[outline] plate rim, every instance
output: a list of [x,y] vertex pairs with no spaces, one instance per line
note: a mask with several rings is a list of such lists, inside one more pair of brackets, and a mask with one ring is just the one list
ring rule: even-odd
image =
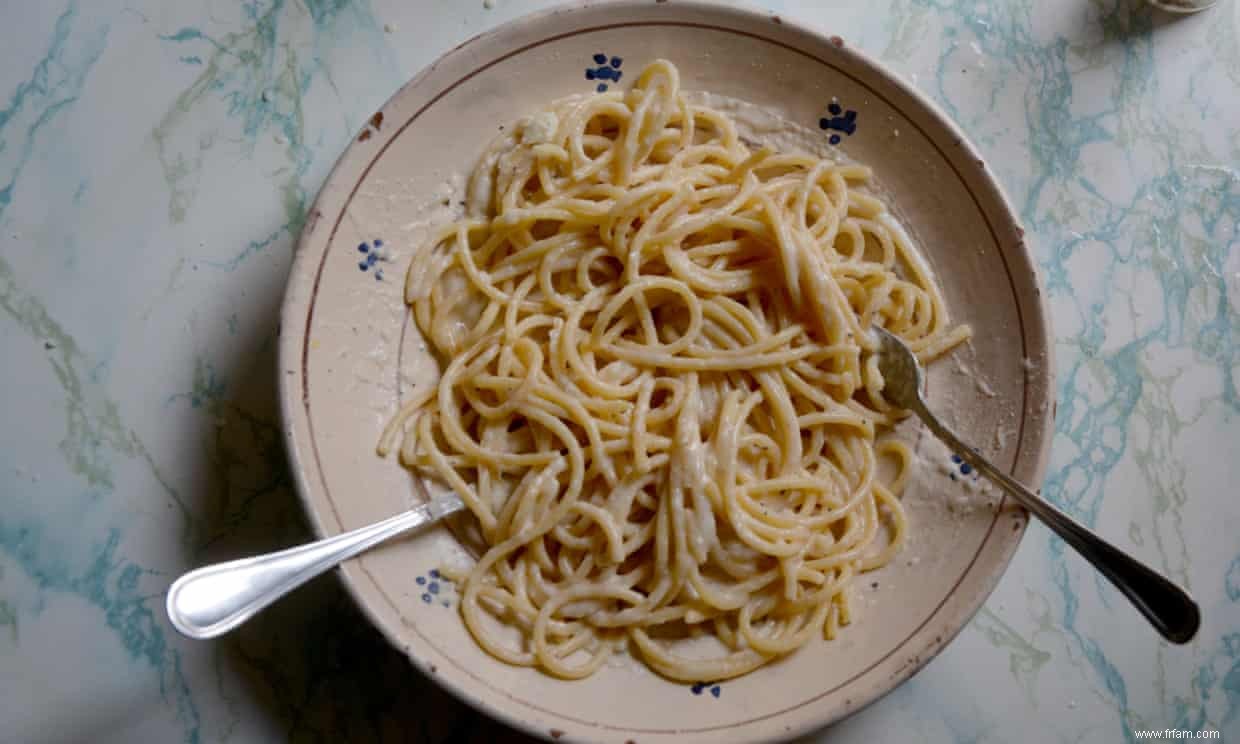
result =
[[[991,226],[1002,259],[1012,277],[1020,275],[1032,285],[1033,296],[1027,306],[1036,311],[1021,323],[1042,346],[1036,383],[1027,380],[1023,390],[1041,389],[1046,409],[1042,416],[1031,416],[1028,398],[1020,409],[1021,420],[1037,445],[1017,446],[1011,471],[1025,471],[1033,482],[1041,484],[1048,463],[1054,429],[1054,340],[1044,284],[1011,201],[968,138],[935,102],[871,56],[848,45],[838,35],[828,35],[777,13],[741,6],[725,6],[699,0],[606,0],[568,3],[525,14],[467,39],[431,61],[383,103],[371,121],[397,107],[396,103],[427,80],[445,62],[472,53],[485,41],[519,36],[556,17],[583,13],[668,12],[664,21],[647,19],[605,24],[607,28],[641,25],[685,26],[739,33],[788,49],[827,66],[836,66],[799,46],[762,34],[757,29],[772,24],[809,45],[841,54],[911,100],[930,123],[951,137],[955,146],[980,167],[971,180],[956,168],[955,159],[944,150],[941,154],[976,202],[979,186],[996,205],[989,209],[976,205],[986,223],[996,214],[1004,224]],[[337,158],[308,212],[298,241],[280,309],[281,330],[277,352],[279,402],[283,437],[294,487],[316,537],[335,535],[313,498],[309,469],[319,467],[317,455],[305,453],[297,426],[309,418],[306,382],[302,376],[313,318],[314,297],[332,239],[330,235],[315,252],[316,228],[327,207],[341,198],[340,178],[366,158],[370,160],[358,173],[358,182],[339,204],[341,214],[369,171],[412,120],[390,130],[379,149],[373,152],[365,123]],[[898,687],[939,654],[969,623],[1005,575],[1030,521],[1024,509],[1009,510],[1010,499],[1004,496],[977,551],[947,595],[903,641],[851,679],[804,702],[740,722],[682,731],[722,741],[730,733],[757,727],[830,695],[877,669],[924,631],[954,596],[960,601],[959,618],[890,676],[873,682],[833,711],[807,715],[782,730],[751,731],[763,740],[781,740],[821,728],[861,710]],[[517,729],[547,741],[575,735],[548,728],[473,693],[467,686],[437,673],[434,664],[418,655],[397,633],[399,626],[382,617],[351,574],[356,558],[337,567],[345,589],[370,623],[422,673],[468,705]],[[589,25],[566,33],[548,33],[523,46],[508,45],[495,54],[481,55],[470,73],[440,90],[433,90],[422,111],[466,80],[507,57],[564,37],[600,29]],[[994,570],[974,577],[971,595],[958,598],[961,586],[985,551],[1004,512],[1017,514],[1014,525],[992,549],[998,550]],[[615,732],[672,735],[680,732],[619,727],[581,720],[509,697],[513,702],[564,720]],[[684,11],[715,17],[722,25],[688,21],[681,17]],[[1018,236],[1014,246],[1001,239],[998,231],[1009,227]],[[1026,306],[1017,295],[1017,313]],[[304,292],[310,278],[314,292]],[[294,332],[304,321],[305,333]]]

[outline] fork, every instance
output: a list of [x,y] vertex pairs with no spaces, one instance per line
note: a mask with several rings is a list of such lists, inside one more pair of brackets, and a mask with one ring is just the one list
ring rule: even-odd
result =
[[1127,597],[1164,638],[1173,643],[1182,644],[1189,642],[1198,631],[1201,619],[1199,606],[1184,589],[1111,544],[1040,496],[1005,474],[974,449],[963,442],[929,410],[922,395],[924,373],[915,355],[899,338],[882,328],[874,326],[879,342],[877,356],[879,369],[884,379],[883,396],[890,402],[917,415],[936,436],[963,460],[999,486],[1085,558]]

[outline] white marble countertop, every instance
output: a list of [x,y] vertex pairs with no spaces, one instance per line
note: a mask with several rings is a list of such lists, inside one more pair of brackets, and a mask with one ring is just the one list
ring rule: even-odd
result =
[[[162,613],[163,593],[177,573],[206,561],[292,544],[307,534],[286,470],[277,416],[273,348],[294,238],[329,167],[373,110],[426,63],[470,35],[545,4],[531,0],[264,0],[163,3],[152,0],[0,3],[0,665],[0,742],[456,742],[512,736],[425,681],[366,624],[331,577],[319,580],[222,643],[190,643],[174,633]],[[1151,11],[1139,0],[876,0],[860,3],[803,0],[762,4],[866,49],[936,100],[974,139],[996,170],[1027,228],[1049,293],[1057,339],[1058,422],[1045,493],[1068,511],[1191,588],[1205,609],[1202,633],[1186,648],[1163,644],[1119,595],[1041,526],[1032,526],[1002,583],[964,633],[916,678],[815,740],[964,742],[1135,742],[1137,729],[1217,730],[1240,741],[1240,203],[1240,1],[1183,19]]]

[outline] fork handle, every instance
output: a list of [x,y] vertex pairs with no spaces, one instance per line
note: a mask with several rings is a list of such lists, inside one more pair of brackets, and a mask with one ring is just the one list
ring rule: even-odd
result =
[[1114,546],[1042,497],[1032,492],[997,468],[978,452],[963,442],[931,413],[919,398],[913,410],[934,434],[969,464],[1002,488],[1085,558],[1128,598],[1164,638],[1173,643],[1182,644],[1191,641],[1200,627],[1201,617],[1199,606],[1186,591],[1165,577]]

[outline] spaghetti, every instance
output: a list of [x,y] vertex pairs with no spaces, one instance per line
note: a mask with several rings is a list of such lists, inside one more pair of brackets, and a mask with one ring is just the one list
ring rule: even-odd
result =
[[[470,180],[470,216],[443,228],[409,269],[405,296],[418,326],[443,363],[441,378],[409,399],[382,436],[381,455],[398,445],[402,463],[454,490],[469,507],[486,550],[462,580],[460,610],[473,637],[493,657],[570,679],[590,676],[616,651],[629,650],[664,677],[693,682],[740,676],[850,622],[849,587],[858,574],[884,565],[900,548],[908,528],[899,499],[911,453],[900,441],[875,438],[903,414],[886,404],[868,329],[876,323],[899,335],[927,362],[967,338],[968,328],[950,326],[931,274],[881,200],[865,189],[871,174],[864,166],[746,146],[728,116],[685,100],[675,65],[658,60],[645,68],[632,88],[553,104],[493,144]],[[892,483],[878,478],[878,460],[886,455],[899,467]]]

